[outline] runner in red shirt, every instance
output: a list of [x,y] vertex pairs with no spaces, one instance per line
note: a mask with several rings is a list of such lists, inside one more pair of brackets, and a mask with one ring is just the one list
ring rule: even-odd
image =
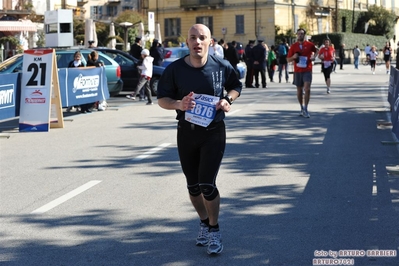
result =
[[310,98],[310,88],[312,80],[312,61],[314,61],[314,57],[317,52],[317,49],[313,43],[305,40],[306,31],[303,29],[297,29],[297,42],[293,44],[290,48],[287,58],[287,62],[294,62],[294,83],[297,87],[297,98],[299,103],[301,107],[301,111],[300,115],[309,118],[310,116],[307,109]]
[[330,39],[325,39],[324,42],[324,47],[319,50],[318,56],[322,61],[322,69],[327,87],[327,91],[328,95],[330,92],[330,88],[331,82],[330,75],[332,71],[334,59],[334,52],[335,52],[334,48],[330,46],[331,42]]

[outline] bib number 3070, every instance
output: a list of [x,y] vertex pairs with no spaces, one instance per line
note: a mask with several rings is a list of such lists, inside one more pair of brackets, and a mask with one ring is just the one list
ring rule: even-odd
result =
[[215,116],[216,112],[216,104],[220,99],[219,97],[207,95],[198,94],[194,94],[196,104],[193,110],[188,110],[185,114],[185,120],[197,125],[201,126],[206,127],[212,122]]

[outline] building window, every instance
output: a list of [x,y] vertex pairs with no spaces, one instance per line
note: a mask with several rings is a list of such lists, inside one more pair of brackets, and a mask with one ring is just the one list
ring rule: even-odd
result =
[[172,18],[168,19],[165,19],[164,28],[165,26],[164,33],[165,37],[177,37],[181,35],[181,19],[179,18]]
[[129,6],[123,6],[122,9],[122,11],[131,10],[133,10],[133,7]]
[[236,34],[244,34],[244,15],[236,15]]
[[198,24],[202,24],[206,25],[210,30],[212,35],[213,31],[213,17],[197,17],[196,19],[196,23]]
[[341,32],[346,32],[346,25],[347,27],[346,22],[346,17],[342,17],[342,26],[341,24],[342,28],[341,26]]
[[105,15],[110,16],[116,16],[117,14],[117,7],[115,6],[107,6],[107,14]]

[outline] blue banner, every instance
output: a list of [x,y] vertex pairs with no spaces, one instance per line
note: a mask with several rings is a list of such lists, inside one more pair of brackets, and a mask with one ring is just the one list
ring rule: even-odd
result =
[[20,96],[20,74],[16,73],[9,74],[2,74],[0,80],[0,120],[5,119],[11,118],[19,116]]
[[104,67],[87,67],[83,68],[62,68],[58,69],[59,80],[62,104],[62,107],[74,106],[109,99],[110,96],[107,84],[107,80]]
[[399,96],[398,98],[399,92],[399,71],[395,68],[391,66],[388,93],[388,99],[390,106],[391,111],[391,115],[392,131],[399,140]]

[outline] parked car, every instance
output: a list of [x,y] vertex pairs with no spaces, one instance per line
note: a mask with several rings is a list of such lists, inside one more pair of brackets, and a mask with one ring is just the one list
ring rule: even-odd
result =
[[187,55],[190,53],[189,48],[185,47],[167,47],[169,48],[165,48],[166,54],[165,53],[165,58],[163,63],[163,67],[165,67],[167,66],[174,61]]
[[[166,55],[166,59],[164,61],[163,66],[165,67],[167,66],[174,61],[185,56],[189,54],[189,49],[186,47],[171,47],[169,48],[165,48],[166,52],[167,51]],[[237,67],[239,74],[239,78],[241,79],[245,77],[246,71],[246,67],[245,63],[240,62],[237,66]]]
[[[99,53],[99,60],[104,62],[108,85],[108,89],[111,96],[117,95],[122,90],[123,86],[123,82],[121,78],[121,68],[119,64],[105,54]],[[56,49],[56,59],[58,68],[67,68],[69,63],[74,60],[74,54],[76,51],[80,51],[82,55],[82,61],[85,66],[86,64],[87,58],[92,50],[90,49]],[[13,73],[22,71],[23,55],[22,53],[14,56],[0,63],[0,74],[5,73]]]
[[[120,50],[113,49],[102,47],[93,48],[100,52],[109,56],[119,64],[121,68],[121,75],[123,82],[123,91],[132,91],[136,88],[139,78],[139,74],[137,66],[139,61],[130,54]],[[156,96],[157,92],[158,83],[161,76],[164,70],[164,67],[157,66],[153,65],[153,75],[151,79],[150,85],[152,93],[152,95]]]

